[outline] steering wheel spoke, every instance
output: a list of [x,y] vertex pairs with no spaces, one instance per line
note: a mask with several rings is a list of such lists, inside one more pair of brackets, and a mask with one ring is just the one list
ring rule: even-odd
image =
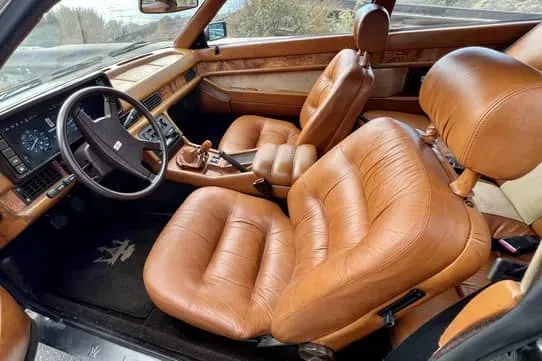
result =
[[106,118],[110,118],[113,120],[118,120],[119,118],[119,113],[118,102],[117,102],[112,98],[108,96],[104,96],[104,113]]
[[[149,111],[139,101],[120,91],[107,87],[89,87],[76,92],[66,100],[59,113],[58,119],[57,134],[61,154],[71,169],[85,185],[105,196],[120,199],[134,199],[142,197],[148,194],[156,188],[164,177],[167,164],[167,142],[157,122]],[[77,162],[70,147],[67,131],[67,125],[69,114],[73,114],[77,125],[86,140],[98,156],[112,166],[151,183],[142,191],[131,193],[118,192],[104,187],[86,173]],[[132,136],[121,123],[119,114],[120,104],[116,99],[121,99],[129,103],[141,114],[145,116],[158,134],[159,142],[138,139]],[[92,118],[80,105],[84,97],[102,95],[104,99],[103,107],[104,116],[96,119]],[[154,174],[143,165],[143,155],[145,150],[161,151],[161,167],[158,174]]]

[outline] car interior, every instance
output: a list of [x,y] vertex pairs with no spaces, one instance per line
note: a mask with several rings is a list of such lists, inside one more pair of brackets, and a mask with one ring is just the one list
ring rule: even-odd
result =
[[[352,33],[331,35],[274,37],[235,42],[212,42],[211,33],[227,31],[214,21],[227,0],[141,1],[139,11],[153,14],[193,11],[171,45],[88,71],[71,66],[78,76],[60,82],[19,84],[36,93],[28,97],[0,98],[0,361],[47,360],[315,360],[542,360],[542,246],[542,141],[542,18],[401,29],[392,27],[392,14],[400,9],[394,0],[377,0],[361,4],[352,15]],[[58,0],[7,1],[0,3],[0,67]]]

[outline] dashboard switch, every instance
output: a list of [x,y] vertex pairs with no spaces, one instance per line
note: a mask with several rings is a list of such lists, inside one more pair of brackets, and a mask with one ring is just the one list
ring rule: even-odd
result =
[[67,186],[68,185],[69,185],[74,182],[76,178],[75,175],[71,175],[69,176],[63,180],[63,184]]
[[15,167],[16,166],[17,166],[22,163],[21,159],[19,157],[15,156],[11,158],[10,157],[9,161],[11,165]]
[[47,195],[49,198],[53,198],[57,196],[60,192],[58,189],[54,189],[50,190],[47,194]]
[[27,167],[23,164],[21,164],[15,167],[15,168],[17,172],[17,173],[22,174],[28,171]]
[[0,151],[5,149],[8,148],[8,145],[6,141],[2,139],[1,141],[0,139]]
[[14,151],[10,148],[7,148],[3,150],[2,153],[5,157],[9,159],[10,158],[16,155]]

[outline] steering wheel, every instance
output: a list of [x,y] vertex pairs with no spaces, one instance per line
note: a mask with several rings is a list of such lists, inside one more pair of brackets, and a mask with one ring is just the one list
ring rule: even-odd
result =
[[[57,123],[57,137],[61,155],[71,170],[81,182],[94,191],[106,197],[123,200],[131,200],[145,197],[157,189],[165,176],[167,164],[167,145],[165,136],[161,132],[158,122],[141,102],[127,94],[113,88],[101,86],[94,86],[78,90],[65,100],[59,112]],[[85,139],[96,153],[110,165],[149,182],[148,186],[142,190],[136,192],[126,193],[113,190],[102,185],[95,179],[86,173],[76,159],[71,149],[68,134],[68,122],[73,117],[78,128]],[[140,114],[144,115],[158,136],[159,142],[149,141],[133,137],[124,127],[121,123],[117,99],[121,99],[132,105]],[[94,120],[83,109],[80,104],[84,98],[98,95],[104,96],[104,116]],[[161,151],[161,167],[158,174],[154,174],[142,165],[143,159],[143,154],[145,150]]]

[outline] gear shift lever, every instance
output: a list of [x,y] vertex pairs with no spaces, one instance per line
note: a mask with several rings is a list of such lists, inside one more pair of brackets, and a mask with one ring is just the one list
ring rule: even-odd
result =
[[183,150],[182,157],[183,162],[188,166],[195,168],[202,168],[207,160],[209,151],[213,145],[210,140],[206,140],[198,147],[189,147],[189,149]]

